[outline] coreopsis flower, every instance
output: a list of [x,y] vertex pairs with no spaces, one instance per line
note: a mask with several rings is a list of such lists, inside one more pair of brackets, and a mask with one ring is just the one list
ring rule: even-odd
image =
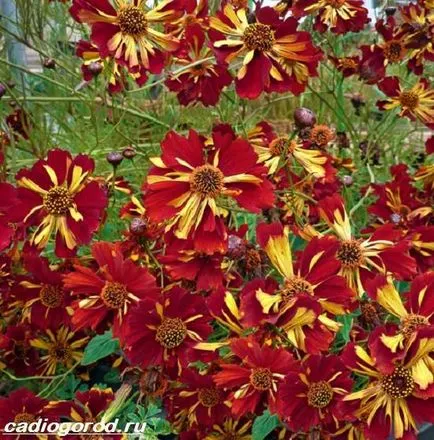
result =
[[34,374],[38,360],[38,352],[30,345],[30,341],[33,337],[34,331],[30,326],[23,324],[19,325],[8,325],[3,334],[0,334],[0,369],[7,368],[12,370],[18,376],[30,376]]
[[102,214],[107,203],[106,195],[96,182],[90,181],[90,176],[94,169],[94,162],[88,156],[81,154],[73,158],[70,153],[64,150],[54,149],[49,152],[46,159],[37,161],[31,169],[23,169],[16,175],[19,203],[15,209],[16,215],[23,221],[25,226],[37,226],[30,237],[30,243],[40,249],[45,248],[51,236],[56,238],[56,254],[61,257],[73,256],[78,245],[87,244],[100,224]]
[[[30,423],[35,422],[41,418],[45,418],[55,420],[53,417],[49,417],[46,413],[45,408],[49,401],[40,397],[39,397],[26,388],[20,388],[13,391],[6,397],[0,397],[0,429],[3,432],[6,425],[11,422],[20,423]],[[21,436],[18,434],[10,436],[12,439],[25,438],[33,440],[38,439],[42,439],[43,435],[25,435]],[[2,434],[3,437],[7,435]]]
[[298,255],[297,262],[294,264],[288,237],[289,233],[288,228],[283,228],[279,222],[268,225],[263,223],[257,227],[257,238],[259,243],[265,250],[272,264],[283,278],[282,286],[277,292],[271,295],[259,290],[255,294],[262,307],[264,313],[277,313],[279,310],[297,306],[297,300],[301,297],[306,296],[318,302],[321,306],[324,312],[334,315],[342,315],[348,312],[352,307],[352,303],[355,298],[353,291],[349,289],[344,278],[338,275],[341,265],[335,256],[337,249],[337,243],[332,237],[314,238],[310,241],[302,253]]
[[[243,56],[243,63],[237,74],[235,84],[238,95],[243,98],[255,99],[263,92],[290,92],[298,94],[304,90],[309,78],[317,75],[316,68],[321,57],[321,53],[312,43],[310,36],[307,32],[297,31],[298,21],[293,18],[282,19],[274,9],[270,7],[259,8],[253,14],[243,8],[236,10],[231,4],[226,4],[216,16],[210,18],[211,36],[215,53],[218,60],[229,63]],[[251,14],[251,21],[247,19]]]
[[7,183],[0,183],[0,192],[1,196],[0,201],[0,251],[5,250],[10,244],[14,234],[14,229],[11,223],[11,214],[17,203],[17,196],[16,189],[11,185]]
[[379,89],[389,97],[389,99],[377,101],[378,108],[382,110],[392,110],[398,108],[400,109],[399,116],[408,118],[413,121],[418,120],[428,127],[434,130],[434,91],[431,87],[427,79],[419,79],[417,83],[411,88],[407,89],[402,87],[398,77],[394,76],[392,77],[387,77],[378,83]]
[[209,15],[208,0],[181,0],[179,6],[183,8],[184,13],[177,19],[170,22],[166,27],[169,32],[179,38],[183,36],[190,26],[198,26],[205,31],[209,26]]
[[169,413],[169,417],[173,422],[177,430],[180,432],[184,431],[186,426],[190,428],[195,427],[212,427],[213,425],[222,423],[224,419],[230,416],[230,408],[231,404],[225,392],[221,388],[217,388],[213,380],[213,376],[209,374],[201,374],[189,369],[185,369],[178,380],[183,385],[173,389],[173,393],[169,393],[164,403]]
[[204,440],[223,440],[227,439],[246,440],[252,440],[251,430],[252,426],[252,420],[235,420],[230,418],[219,424],[215,424],[210,432],[204,438]]
[[[421,370],[416,367],[420,359],[428,355],[433,349],[433,334],[414,344],[416,349],[409,350],[401,360],[396,360],[396,354],[378,357],[374,348],[377,339],[383,332],[381,326],[371,334],[369,341],[370,355],[362,346],[351,343],[347,345],[341,357],[347,368],[369,380],[366,386],[360,390],[345,396],[343,400],[355,405],[354,414],[357,418],[367,422],[363,432],[368,440],[386,439],[392,434],[396,439],[407,438],[413,438],[422,423],[434,421],[434,387],[427,388],[426,368]],[[432,371],[430,374],[432,383]]]
[[81,40],[77,43],[76,50],[76,55],[83,59],[83,63],[81,67],[83,78],[86,81],[90,81],[96,76],[102,73],[107,76],[108,86],[107,86],[109,93],[114,94],[122,91],[125,86],[127,78],[130,77],[140,86],[146,83],[148,78],[145,70],[143,66],[139,66],[137,72],[130,72],[121,65],[117,63],[115,59],[110,59],[110,57],[102,58],[98,49],[95,45],[88,41]]
[[[176,93],[180,104],[186,106],[191,103],[201,102],[204,106],[212,106],[216,105],[220,97],[221,91],[232,82],[232,78],[224,65],[216,63],[212,58],[212,52],[206,43],[205,38],[205,33],[199,25],[190,25],[185,31],[185,36],[183,42],[184,50],[181,50],[180,56],[174,59],[173,63],[180,66],[178,74],[176,71],[171,73],[165,83],[170,90]],[[207,60],[199,63],[199,60]],[[189,64],[194,64],[190,68]]]
[[[176,237],[183,239],[192,238],[196,251],[212,254],[217,251],[225,252],[227,245],[227,234],[223,219],[228,213],[223,203],[225,198],[234,199],[242,207],[252,212],[258,212],[273,205],[274,197],[271,184],[266,177],[266,168],[257,163],[257,156],[250,144],[242,138],[235,138],[233,132],[226,133],[215,129],[213,135],[214,150],[207,155],[203,139],[192,129],[186,139],[174,132],[169,132],[162,143],[162,156],[151,159],[154,166],[149,170],[145,199],[146,212],[150,219],[158,222],[168,220],[166,230],[172,230]],[[232,160],[237,156],[237,161]]]
[[149,297],[157,298],[159,291],[155,283],[155,278],[144,268],[137,265],[130,259],[123,256],[119,245],[105,242],[93,243],[92,250],[92,255],[97,265],[97,269],[93,269],[79,265],[74,265],[74,271],[64,275],[64,287],[72,292],[72,294],[78,297],[71,305],[73,309],[72,324],[76,330],[88,328],[99,331],[105,330],[108,324],[113,324],[113,333],[114,337],[120,337],[125,329],[125,319],[128,315],[133,305],[137,304],[141,299]]
[[113,5],[109,0],[73,0],[70,12],[73,18],[79,22],[89,24],[91,28],[91,41],[98,47],[101,57],[113,56],[118,63],[124,64],[133,72],[137,71],[140,66],[153,73],[160,73],[164,66],[165,58],[165,53],[175,51],[179,45],[178,39],[157,29],[157,24],[165,24],[178,17],[181,11],[177,11],[177,0],[163,0],[152,9],[148,9],[144,0],[125,0],[115,1]]
[[317,31],[322,32],[329,30],[338,34],[343,34],[349,32],[357,32],[362,30],[369,21],[368,15],[368,11],[364,6],[363,0],[295,0],[293,6],[292,11],[295,16],[302,16],[312,14],[316,14],[315,23],[314,27]]
[[47,259],[36,255],[24,256],[24,267],[30,276],[21,281],[15,289],[15,297],[23,301],[22,319],[42,329],[47,328],[56,328],[62,325],[68,325],[70,321],[70,317],[68,311],[68,307],[71,301],[69,292],[65,291],[63,287],[61,272],[51,269]]
[[386,225],[378,229],[366,239],[354,237],[349,218],[342,199],[339,195],[333,195],[325,198],[319,202],[319,212],[321,217],[335,233],[339,240],[339,246],[335,256],[341,264],[340,274],[345,277],[350,287],[362,297],[366,280],[374,277],[376,273],[384,274],[392,273],[401,279],[410,277],[415,274],[416,264],[414,259],[408,255],[409,242],[399,241],[400,232],[394,231],[392,225]]
[[[405,295],[406,301],[402,300],[392,281],[383,276],[378,276],[368,284],[367,291],[370,296],[376,301],[391,315],[395,317],[399,320],[399,332],[395,335],[382,335],[381,342],[394,354],[398,349],[402,349],[416,338],[420,329],[426,328],[434,325],[434,272],[419,275],[412,280],[410,291]],[[420,362],[417,367],[422,369],[422,362]]]
[[182,240],[175,238],[169,238],[166,236],[166,244],[165,255],[159,257],[159,261],[163,264],[165,270],[173,280],[177,281],[182,279],[196,282],[195,283],[197,290],[205,290],[214,289],[222,286],[224,278],[222,268],[223,258],[223,254],[218,252],[211,255],[202,253],[195,251],[193,244],[191,240]]
[[41,333],[30,341],[31,346],[36,348],[41,351],[39,362],[37,366],[38,370],[40,370],[40,374],[49,376],[55,374],[60,365],[68,370],[82,359],[84,349],[90,337],[78,335],[65,326],[61,326],[56,330],[47,329],[45,333]]
[[309,137],[311,142],[316,146],[321,148],[325,148],[329,143],[335,139],[335,134],[327,125],[321,124],[317,124],[312,127]]
[[351,76],[357,73],[359,69],[360,61],[360,56],[354,56],[338,57],[340,58],[330,56],[329,59],[332,61],[336,68],[338,70],[341,72],[344,78]]
[[286,374],[297,368],[297,363],[289,352],[280,348],[276,349],[266,345],[261,346],[253,337],[234,339],[230,344],[230,348],[235,357],[232,363],[220,363],[221,370],[215,374],[214,379],[217,386],[231,391],[229,398],[232,404],[231,409],[233,415],[238,418],[244,415],[258,411],[266,404],[270,411],[275,412],[277,408],[277,394],[281,383]]
[[343,397],[351,392],[352,381],[347,371],[338,356],[312,355],[304,359],[301,363],[299,371],[289,372],[280,387],[278,397],[279,414],[292,430],[308,432],[317,425],[325,426],[339,420],[343,415],[344,410],[340,407]]
[[[174,287],[158,300],[146,298],[139,302],[137,306],[132,309],[128,317],[126,331],[122,340],[125,354],[130,363],[144,368],[150,365],[157,365],[182,368],[200,357],[200,353],[194,349],[196,344],[205,340],[211,332],[210,318],[207,313],[204,300],[200,297],[189,293],[180,287]],[[145,345],[147,350],[142,350]]]

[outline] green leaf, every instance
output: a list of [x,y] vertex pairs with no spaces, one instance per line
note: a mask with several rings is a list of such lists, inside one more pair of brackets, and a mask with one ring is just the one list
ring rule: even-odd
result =
[[255,419],[252,430],[252,434],[253,440],[261,440],[265,439],[267,435],[271,433],[275,428],[279,426],[279,418],[275,415],[271,415],[267,409],[263,414]]
[[113,339],[111,331],[107,331],[102,335],[97,335],[89,342],[84,351],[84,355],[81,364],[85,366],[89,365],[101,359],[106,357],[115,352],[119,349],[119,343],[117,339]]

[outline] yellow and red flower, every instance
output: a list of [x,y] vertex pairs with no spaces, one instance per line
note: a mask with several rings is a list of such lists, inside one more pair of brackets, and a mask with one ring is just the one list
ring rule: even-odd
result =
[[315,29],[320,32],[324,32],[330,29],[333,33],[342,34],[349,32],[357,32],[363,30],[365,26],[369,21],[368,15],[368,11],[364,6],[363,0],[295,0],[293,6],[292,11],[295,16],[302,16],[312,14],[316,14],[315,25]]
[[68,325],[70,321],[70,316],[68,312],[68,308],[71,302],[70,293],[64,290],[62,280],[62,274],[60,271],[52,270],[47,259],[36,255],[28,255],[24,257],[24,266],[26,270],[31,276],[24,279],[14,289],[15,293],[14,295],[19,301],[23,301],[22,319],[41,329],[50,328],[56,328],[62,325]]
[[123,64],[133,72],[137,72],[140,66],[153,73],[160,73],[164,66],[165,60],[165,53],[175,51],[179,45],[179,40],[172,35],[164,33],[157,29],[156,25],[167,23],[178,17],[181,13],[178,9],[178,0],[165,0],[159,3],[155,8],[148,10],[145,0],[116,0],[113,6],[109,0],[73,0],[70,12],[74,19],[81,23],[85,23],[91,25],[91,41],[98,47],[101,57],[113,56],[118,63]]
[[[158,222],[168,220],[166,230],[172,230],[177,237],[183,239],[192,238],[196,251],[212,254],[217,251],[224,252],[227,247],[227,234],[223,219],[229,213],[222,202],[225,197],[233,198],[242,207],[252,212],[258,212],[273,205],[274,197],[271,184],[266,177],[266,168],[257,163],[257,156],[250,144],[242,138],[236,138],[233,132],[225,132],[217,130],[213,131],[214,150],[208,154],[203,140],[195,131],[191,130],[187,139],[174,132],[168,133],[162,143],[162,156],[150,159],[154,166],[149,170],[145,199],[146,212],[151,219]],[[232,160],[236,156],[238,161]]]
[[200,427],[201,429],[222,423],[226,418],[230,416],[230,408],[231,404],[225,392],[221,388],[217,388],[213,380],[213,376],[209,374],[200,374],[190,369],[185,369],[179,379],[183,386],[172,389],[174,390],[168,395],[164,403],[169,413],[169,417],[173,422],[178,432],[184,432],[186,428]]
[[210,19],[210,34],[218,61],[229,63],[238,58],[243,57],[243,63],[237,74],[235,84],[238,95],[243,98],[255,99],[263,92],[286,92],[290,91],[295,94],[301,93],[305,88],[309,78],[317,75],[316,68],[322,56],[321,51],[313,46],[309,33],[297,31],[298,21],[293,18],[282,19],[274,9],[270,7],[259,8],[253,13],[244,8],[236,9],[230,4],[226,4],[215,16]]
[[113,244],[105,242],[99,242],[92,245],[92,254],[95,261],[98,266],[96,270],[79,265],[74,265],[74,272],[64,275],[64,286],[79,298],[72,303],[73,312],[72,323],[76,330],[87,328],[100,331],[105,330],[108,325],[113,325],[113,336],[121,337],[126,328],[125,319],[128,315],[133,305],[137,304],[141,299],[158,296],[159,291],[155,283],[155,278],[144,268],[138,266],[130,259],[126,259],[122,254],[119,244]]
[[212,52],[205,42],[206,35],[199,25],[189,25],[185,31],[185,36],[182,42],[182,48],[173,63],[180,66],[179,73],[174,72],[170,74],[165,83],[169,89],[177,94],[178,101],[185,106],[194,103],[200,102],[206,106],[215,106],[219,99],[222,89],[227,86],[232,82],[232,78],[224,65],[215,62],[212,58]]
[[434,346],[433,332],[422,339],[416,341],[413,348],[407,351],[402,359],[397,361],[396,354],[386,357],[382,356],[378,357],[375,349],[377,345],[376,341],[385,330],[380,327],[371,334],[369,341],[370,355],[362,346],[351,343],[347,345],[341,357],[347,368],[369,380],[365,387],[348,395],[344,398],[353,408],[354,414],[358,419],[366,422],[364,433],[368,440],[386,439],[393,434],[396,439],[407,438],[413,438],[421,423],[434,421],[434,387],[428,387],[428,383],[434,382],[432,370],[426,377],[427,370],[417,368],[418,361],[433,352]]
[[57,370],[61,366],[69,370],[82,359],[84,349],[90,337],[78,335],[65,326],[61,326],[56,330],[47,329],[44,333],[39,334],[30,341],[31,346],[41,351],[40,358],[37,367],[41,375],[46,375],[48,376],[55,375]]
[[250,413],[254,413],[266,405],[272,413],[277,411],[277,394],[281,383],[286,374],[297,368],[297,364],[290,352],[280,348],[276,349],[266,345],[262,346],[252,337],[233,340],[230,345],[231,351],[235,357],[232,363],[220,363],[222,371],[215,374],[214,379],[217,386],[231,391],[229,398],[232,404],[231,409],[233,415],[238,418]]
[[279,402],[279,414],[287,423],[292,430],[308,432],[318,425],[324,426],[335,423],[342,418],[345,412],[341,404],[343,398],[352,391],[352,381],[347,371],[338,356],[310,355],[302,361],[298,371],[288,373],[280,387],[278,396]]
[[173,367],[184,368],[191,362],[200,358],[201,354],[194,348],[196,344],[205,340],[211,332],[212,328],[209,324],[210,318],[207,313],[204,300],[199,296],[191,294],[179,287],[174,287],[158,300],[146,298],[139,302],[136,307],[132,309],[128,317],[127,328],[121,341],[127,358],[132,365],[138,365],[142,368],[152,365],[159,365],[169,368]]
[[434,91],[426,78],[421,79],[411,88],[407,89],[402,87],[398,77],[394,76],[392,77],[387,77],[378,83],[379,89],[389,97],[389,99],[377,101],[378,108],[382,110],[391,110],[399,108],[401,117],[406,117],[413,121],[418,120],[428,127],[434,130]]
[[78,245],[88,243],[99,226],[103,212],[107,203],[106,195],[96,182],[90,181],[90,176],[94,169],[94,161],[87,156],[81,154],[73,158],[69,152],[58,149],[49,151],[46,160],[40,160],[34,164],[32,168],[19,171],[16,177],[18,188],[19,203],[15,210],[15,215],[21,219],[26,226],[37,226],[30,238],[30,243],[40,249],[45,248],[50,238],[55,234],[56,240],[56,254],[61,257],[73,256]]
[[345,277],[350,287],[361,297],[365,289],[364,284],[368,278],[372,278],[378,273],[383,274],[392,273],[400,279],[412,277],[416,271],[416,262],[408,253],[409,243],[400,239],[401,235],[399,231],[394,231],[392,225],[386,225],[379,228],[368,238],[356,238],[353,234],[349,218],[342,199],[339,195],[333,195],[325,198],[319,202],[319,209],[321,217],[335,233],[339,240],[339,246],[335,256],[341,264],[340,274]]

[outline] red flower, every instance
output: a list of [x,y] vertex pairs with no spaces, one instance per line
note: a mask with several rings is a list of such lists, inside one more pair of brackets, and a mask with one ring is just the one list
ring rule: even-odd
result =
[[[232,81],[231,76],[223,65],[214,63],[212,59],[209,59],[212,55],[211,51],[207,46],[205,40],[205,34],[199,25],[191,25],[186,28],[185,33],[185,38],[183,42],[184,47],[174,62],[181,66],[177,71],[171,73],[165,83],[169,90],[177,93],[177,97],[180,104],[186,106],[191,103],[201,102],[206,106],[213,106],[217,104],[221,92],[224,87],[229,85]],[[207,61],[197,62],[208,58]],[[190,67],[189,64],[196,63]]]
[[194,347],[197,343],[205,340],[212,330],[209,324],[210,318],[207,313],[204,301],[201,297],[192,295],[178,287],[174,287],[158,300],[145,298],[130,312],[127,323],[127,329],[122,340],[127,359],[133,364],[138,365],[144,368],[150,365],[161,365],[169,368],[178,365],[179,368],[186,367],[188,363],[199,358],[200,354]]
[[378,108],[382,110],[391,110],[396,108],[400,108],[399,116],[408,118],[411,120],[419,120],[429,128],[434,129],[434,91],[427,79],[420,79],[412,88],[408,89],[402,88],[398,77],[394,76],[384,78],[378,85],[379,89],[390,98],[386,100],[381,100],[377,102]]
[[26,226],[37,226],[29,241],[40,249],[44,248],[52,235],[56,235],[56,254],[61,257],[73,256],[78,245],[88,243],[99,226],[101,217],[107,202],[106,196],[97,183],[90,181],[89,177],[94,168],[94,161],[87,156],[81,154],[73,158],[69,152],[58,149],[49,152],[46,160],[38,160],[31,169],[23,169],[17,175],[19,204],[16,208],[16,215],[23,221]]
[[165,34],[156,29],[156,24],[169,22],[179,15],[176,0],[164,0],[153,9],[147,10],[145,0],[126,0],[116,1],[114,6],[107,0],[74,0],[70,12],[74,19],[79,22],[91,25],[91,41],[98,47],[100,54],[103,58],[113,55],[118,62],[125,65],[134,72],[138,70],[140,65],[153,73],[160,73],[164,65],[165,57],[164,52],[172,52],[178,48],[179,41],[169,34]]
[[[48,418],[44,407],[48,404],[48,401],[37,396],[31,391],[25,388],[20,388],[10,393],[8,397],[4,397],[0,398],[0,429],[3,432],[6,425],[11,422],[20,423],[31,423],[36,421],[41,418],[47,418],[53,420],[56,418],[49,417]],[[28,435],[22,436],[18,435],[8,437],[11,439],[16,439],[24,437],[31,440],[35,440],[40,437],[37,435]]]
[[186,429],[184,423],[186,421],[189,428],[198,426],[202,428],[207,427],[222,423],[226,418],[230,416],[230,402],[227,398],[227,394],[221,389],[217,388],[213,380],[213,376],[200,374],[193,370],[185,369],[179,379],[183,386],[173,389],[172,393],[168,395],[165,401],[165,406],[169,412],[169,417],[173,422],[176,428],[181,432]]
[[329,29],[333,32],[339,34],[361,31],[369,21],[368,14],[368,10],[363,6],[364,2],[361,0],[295,0],[292,10],[295,16],[300,16],[317,13],[315,21],[315,29],[320,32],[324,32]]
[[230,399],[232,403],[231,410],[235,417],[239,418],[248,413],[254,413],[260,410],[263,405],[267,405],[271,413],[276,411],[278,389],[284,376],[296,368],[296,363],[291,354],[283,349],[274,349],[266,345],[262,346],[251,337],[233,340],[230,345],[231,350],[235,357],[232,363],[221,363],[222,370],[214,376],[215,383],[220,387],[231,390]]
[[337,356],[310,355],[300,364],[300,371],[288,373],[280,387],[278,396],[279,404],[279,413],[286,421],[292,430],[308,432],[318,425],[323,425],[331,424],[342,417],[342,409],[340,405],[343,397],[351,391],[352,385],[352,380]]
[[17,204],[17,200],[16,189],[11,185],[7,183],[0,183],[0,195],[1,193],[0,202],[0,251],[5,250],[10,244],[14,233],[14,229],[10,223],[11,219],[11,215]]
[[224,277],[222,268],[223,254],[219,253],[215,253],[211,255],[203,254],[194,250],[193,241],[166,237],[166,244],[165,255],[159,258],[170,277],[175,281],[183,279],[195,282],[197,290],[207,290],[217,288],[222,285]]
[[360,59],[359,56],[352,56],[342,57],[338,58],[330,56],[329,58],[333,63],[337,69],[341,72],[344,78],[351,76],[358,72],[359,70]]
[[[166,229],[172,229],[176,237],[184,239],[192,238],[197,251],[211,254],[217,251],[225,251],[227,246],[227,234],[223,219],[229,212],[220,204],[225,196],[235,199],[242,207],[253,212],[272,206],[274,198],[271,184],[266,178],[266,168],[257,164],[257,156],[248,142],[235,136],[232,132],[225,133],[216,129],[213,133],[213,138],[215,149],[207,155],[203,139],[194,131],[190,131],[187,139],[171,131],[162,142],[162,156],[151,159],[154,166],[148,174],[145,204],[148,216],[155,221],[170,220]],[[232,160],[237,156],[237,161]]]
[[62,274],[56,270],[51,270],[47,259],[36,255],[28,255],[24,257],[24,263],[25,269],[32,275],[19,282],[21,283],[14,289],[14,294],[20,301],[24,301],[22,315],[23,319],[42,329],[49,328],[56,328],[62,325],[69,325],[70,319],[67,309],[71,301],[69,292],[64,291],[62,281]]
[[293,18],[282,19],[276,11],[270,7],[259,8],[253,14],[243,8],[236,10],[231,4],[227,4],[217,13],[217,17],[211,17],[210,24],[212,30],[210,34],[213,41],[213,46],[218,60],[229,63],[239,57],[243,57],[243,65],[238,71],[235,83],[237,93],[241,98],[255,99],[263,92],[290,92],[298,94],[304,90],[309,78],[317,75],[316,68],[322,55],[319,49],[313,46],[309,33],[297,31],[298,21]]
[[102,242],[92,245],[92,254],[98,266],[97,271],[78,265],[74,266],[75,271],[64,276],[64,287],[71,290],[73,294],[80,297],[72,303],[73,310],[72,323],[76,329],[90,328],[94,330],[103,331],[108,323],[113,324],[113,336],[121,337],[125,329],[125,317],[130,313],[131,307],[142,299],[151,297],[156,298],[158,293],[154,277],[144,268],[139,267],[130,259],[125,259],[121,252],[119,245]]

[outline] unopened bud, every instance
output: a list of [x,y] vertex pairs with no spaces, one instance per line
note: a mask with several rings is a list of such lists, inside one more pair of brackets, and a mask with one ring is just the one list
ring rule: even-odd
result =
[[312,127],[316,122],[316,117],[315,113],[311,110],[307,108],[301,107],[295,109],[294,114],[294,121],[297,127],[299,128]]

